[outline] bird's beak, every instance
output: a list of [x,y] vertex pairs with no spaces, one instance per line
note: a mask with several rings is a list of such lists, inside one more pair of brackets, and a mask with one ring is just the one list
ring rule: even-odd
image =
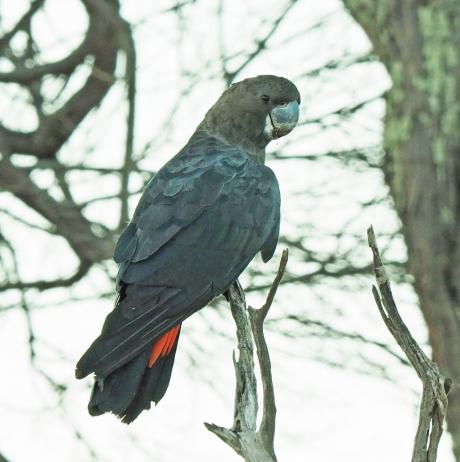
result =
[[276,139],[286,135],[292,131],[296,125],[299,119],[299,105],[297,101],[293,101],[289,103],[277,106],[267,115],[264,131],[265,136],[270,140]]

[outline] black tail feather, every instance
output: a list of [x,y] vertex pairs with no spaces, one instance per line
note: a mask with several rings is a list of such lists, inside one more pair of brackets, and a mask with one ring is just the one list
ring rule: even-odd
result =
[[178,340],[177,338],[169,354],[159,358],[151,368],[147,367],[150,354],[150,350],[145,351],[120,368],[116,370],[104,379],[95,381],[88,406],[89,413],[94,416],[101,415],[107,412],[111,412],[128,424],[135,420],[143,410],[150,409],[152,400],[157,404],[164,395],[168,387],[172,372]]
[[123,422],[128,424],[137,418],[140,413],[144,410],[150,409],[152,400],[156,404],[162,399],[169,385],[173,367],[177,345],[177,339],[169,354],[163,357],[159,358],[152,368],[147,368],[144,373],[136,394],[134,398],[126,409],[122,418]]
[[148,361],[149,351],[148,350],[136,357],[125,365],[115,371],[107,377],[103,379],[96,378],[93,388],[88,406],[89,415],[96,416],[101,415],[107,412],[111,412],[120,417],[122,417],[125,409],[127,408],[135,396],[145,370]]

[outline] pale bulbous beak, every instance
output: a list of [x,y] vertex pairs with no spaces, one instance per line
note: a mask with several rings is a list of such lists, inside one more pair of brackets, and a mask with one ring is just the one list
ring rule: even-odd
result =
[[291,102],[276,106],[271,111],[267,116],[264,130],[264,134],[267,139],[270,140],[276,139],[286,135],[292,131],[298,123],[299,117],[299,105],[297,101],[291,101]]

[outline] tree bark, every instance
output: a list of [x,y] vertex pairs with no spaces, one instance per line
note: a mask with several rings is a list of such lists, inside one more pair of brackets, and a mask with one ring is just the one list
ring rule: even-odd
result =
[[344,0],[345,5],[367,34],[377,54],[386,67],[394,84],[386,96],[386,110],[384,132],[384,173],[402,223],[404,236],[408,248],[409,270],[413,275],[422,313],[427,324],[434,358],[444,375],[452,378],[454,382],[449,398],[449,409],[447,414],[448,428],[453,438],[455,458],[460,462],[460,144],[460,10],[458,0],[384,0],[377,2],[369,0]]

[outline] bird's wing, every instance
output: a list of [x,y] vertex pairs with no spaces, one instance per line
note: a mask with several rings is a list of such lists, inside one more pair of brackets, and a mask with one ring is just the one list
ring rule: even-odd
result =
[[187,147],[160,170],[147,187],[131,222],[120,238],[115,251],[115,260],[121,264],[117,280],[120,293],[120,298],[114,310],[108,317],[101,334],[76,366],[85,375],[94,371],[102,378],[138,354],[162,334],[227,289],[260,250],[265,262],[273,255],[278,237],[280,196],[276,177],[268,167],[254,163],[246,154],[211,137],[203,137],[197,140],[193,138]]

